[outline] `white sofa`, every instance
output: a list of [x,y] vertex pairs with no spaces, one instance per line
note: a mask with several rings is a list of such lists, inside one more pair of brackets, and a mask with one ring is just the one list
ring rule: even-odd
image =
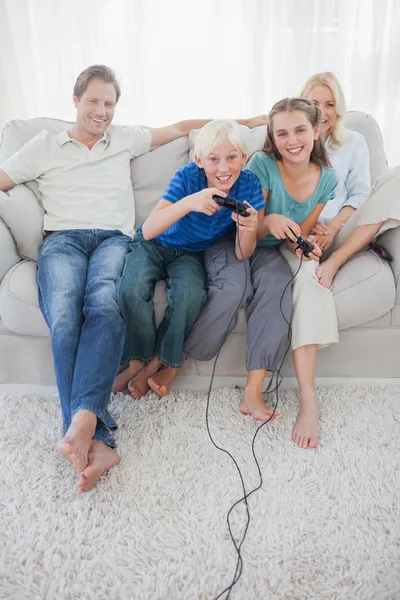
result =
[[[25,383],[54,386],[55,380],[48,329],[38,307],[36,276],[36,261],[42,238],[43,211],[36,183],[17,186],[7,194],[0,192],[0,383]],[[365,251],[352,258],[336,277],[333,288],[340,330],[340,342],[318,352],[317,377],[367,377],[382,378],[400,376],[400,294],[398,285],[400,272],[400,227],[385,233],[381,240],[394,257],[392,264],[383,261],[370,251]],[[189,138],[182,138],[135,159],[131,163],[132,182],[135,196],[137,225],[149,214],[175,171],[189,160]],[[0,146],[0,164],[43,128],[56,133],[72,124],[52,119],[34,119],[27,121],[11,121],[4,129]],[[216,371],[217,376],[236,378],[245,375],[245,317],[241,312],[236,328],[222,348]],[[365,113],[353,112],[346,116],[346,126],[362,133],[367,140],[371,157],[371,175],[373,180],[387,169],[381,134],[375,120]],[[185,362],[181,382],[193,383],[196,378],[198,387],[207,387],[212,369],[213,361],[203,363],[189,359]],[[261,148],[265,135],[265,128],[245,129],[250,151]],[[159,282],[156,289],[156,313],[159,322],[165,306],[164,286]],[[289,352],[283,371],[285,375],[294,375]]]

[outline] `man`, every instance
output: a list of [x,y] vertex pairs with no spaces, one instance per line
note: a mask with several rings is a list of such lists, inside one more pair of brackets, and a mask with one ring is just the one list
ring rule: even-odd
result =
[[[209,121],[184,121],[157,129],[141,127],[110,127],[120,95],[120,87],[112,70],[102,65],[94,65],[84,70],[79,76],[74,87],[73,102],[77,111],[76,123],[72,129],[54,136],[43,130],[0,167],[0,190],[6,192],[15,185],[37,179],[45,208],[44,227],[44,240],[39,253],[37,274],[40,308],[49,327],[65,435],[59,445],[60,452],[81,474],[77,487],[81,493],[91,489],[104,472],[117,465],[120,459],[110,432],[118,427],[107,409],[113,382],[122,354],[125,330],[116,299],[115,283],[122,270],[134,227],[134,205],[130,174],[130,160],[174,139],[187,135],[190,129],[201,127]],[[265,123],[264,117],[242,123],[253,126]]]

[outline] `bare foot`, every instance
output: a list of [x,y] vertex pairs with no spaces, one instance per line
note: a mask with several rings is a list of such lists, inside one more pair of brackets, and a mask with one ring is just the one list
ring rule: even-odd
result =
[[128,389],[131,394],[134,398],[138,399],[145,395],[149,390],[150,388],[148,383],[148,379],[157,373],[162,366],[162,364],[157,358],[153,358],[152,361],[143,367],[143,369],[133,378],[129,381],[128,385]]
[[330,288],[332,284],[333,280],[337,273],[341,265],[335,262],[333,255],[324,262],[317,268],[316,272],[319,282],[323,287]]
[[79,472],[83,472],[88,464],[88,453],[96,427],[97,421],[97,416],[92,412],[88,410],[79,410],[74,416],[70,426],[65,436],[59,443],[59,453]]
[[292,435],[292,441],[297,444],[300,448],[316,448],[320,437],[319,415],[318,398],[315,391],[307,393],[307,399],[303,398],[300,398],[300,412],[296,423],[293,428]]
[[153,377],[151,377],[147,380],[150,387],[158,396],[163,397],[169,394],[170,388],[173,382],[179,374],[180,368],[175,368],[165,367],[157,372]]
[[81,477],[78,482],[78,489],[81,494],[87,492],[93,488],[104,473],[114,467],[120,462],[120,458],[117,452],[113,449],[96,440],[92,442],[88,456],[89,460],[88,466],[84,470]]
[[130,380],[138,374],[144,366],[144,363],[138,360],[133,360],[129,362],[129,366],[116,376],[112,389],[112,393],[120,392],[126,389]]
[[243,396],[240,405],[240,412],[243,414],[251,414],[255,420],[266,421],[272,418],[279,416],[279,413],[273,411],[265,402],[261,393],[246,385],[244,389]]

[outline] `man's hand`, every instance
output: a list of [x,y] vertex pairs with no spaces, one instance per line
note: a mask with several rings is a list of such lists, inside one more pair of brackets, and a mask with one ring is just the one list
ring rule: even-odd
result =
[[301,235],[301,231],[299,225],[285,216],[278,214],[270,214],[265,217],[265,221],[268,225],[269,231],[275,238],[280,239],[285,239],[289,238],[291,241],[296,242],[296,239],[293,235],[291,228],[295,234],[299,236]]
[[296,255],[300,258],[303,256],[303,261],[307,262],[308,261],[312,260],[319,263],[319,259],[322,253],[321,250],[315,241],[315,237],[314,235],[310,235],[305,239],[312,244],[314,248],[312,252],[309,253],[308,257],[304,256],[302,251],[301,249],[297,249],[296,251]]
[[268,125],[268,115],[264,114],[259,116],[253,117],[248,119],[246,123],[247,127],[252,128],[258,127],[259,126]]
[[258,227],[258,213],[247,201],[243,202],[248,206],[247,211],[250,216],[244,217],[232,211],[232,218],[238,225],[239,229],[239,233],[252,233],[256,234]]
[[215,202],[212,197],[213,195],[217,195],[224,198],[228,195],[221,191],[216,188],[206,188],[194,194],[189,197],[190,201],[190,210],[194,212],[199,212],[211,216],[220,210],[222,207]]

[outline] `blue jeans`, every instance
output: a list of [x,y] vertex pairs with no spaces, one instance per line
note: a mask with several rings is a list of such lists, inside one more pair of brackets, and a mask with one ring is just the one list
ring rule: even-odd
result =
[[130,238],[117,231],[93,230],[67,230],[53,233],[45,239],[41,247],[37,267],[40,308],[49,327],[57,382],[59,393],[65,434],[76,412],[83,409],[93,412],[98,417],[94,439],[115,448],[110,432],[118,427],[107,409],[113,382],[119,365],[123,349],[125,329],[118,307],[116,296],[116,280],[122,271]]
[[[117,283],[118,302],[126,325],[126,338],[123,363],[135,359],[147,363],[156,355],[164,365],[175,368],[179,367],[183,358],[183,341],[201,312],[206,300],[205,275],[201,253],[190,253],[163,247],[157,242],[144,240],[142,233],[137,233],[130,245],[130,253],[127,257],[123,275]],[[155,320],[153,299],[155,285],[158,280],[166,280],[166,294],[168,305],[163,319],[157,330]]]

